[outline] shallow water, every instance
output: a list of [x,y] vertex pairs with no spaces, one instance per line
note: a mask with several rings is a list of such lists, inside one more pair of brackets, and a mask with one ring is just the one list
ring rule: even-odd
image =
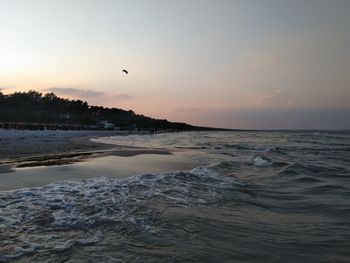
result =
[[195,148],[208,154],[194,156],[199,166],[190,171],[181,171],[159,174],[147,174],[119,180],[106,177],[99,177],[83,180],[58,182],[41,187],[4,192],[0,192],[0,261],[37,262],[338,262],[350,262],[350,134],[330,132],[200,132],[143,136],[114,137],[99,139],[110,143],[161,148]]

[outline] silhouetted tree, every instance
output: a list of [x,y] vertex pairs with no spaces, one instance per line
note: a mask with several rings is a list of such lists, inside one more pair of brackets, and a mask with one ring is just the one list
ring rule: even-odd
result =
[[129,127],[136,126],[140,128],[163,129],[196,130],[204,128],[192,126],[184,123],[173,123],[166,120],[160,120],[136,114],[134,111],[115,108],[105,108],[101,106],[93,106],[82,100],[71,100],[58,97],[56,94],[52,93],[43,94],[33,90],[26,92],[17,92],[7,95],[3,94],[0,89],[0,121],[5,122],[14,122],[63,123],[86,124],[94,124],[101,120],[106,120],[120,127]]

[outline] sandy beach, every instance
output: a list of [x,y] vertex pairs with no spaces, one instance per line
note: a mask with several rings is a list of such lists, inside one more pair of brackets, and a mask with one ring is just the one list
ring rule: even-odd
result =
[[90,138],[95,138],[99,137],[117,135],[117,132],[113,131],[63,131],[59,130],[55,131],[49,130],[44,131],[38,130],[34,131],[24,130],[6,130],[0,129],[0,161],[19,158],[56,154],[71,153],[85,151],[101,150],[111,148],[109,145],[90,141]]
[[90,141],[91,138],[96,138],[120,135],[125,137],[126,133],[111,131],[34,131],[0,130],[0,190],[2,191],[47,185],[54,182],[66,180],[76,180],[102,176],[106,177],[123,178],[146,173],[158,173],[190,169],[195,166],[195,162],[190,158],[184,156],[185,149],[160,149],[115,145]]
[[[10,133],[7,141],[20,148],[32,147],[31,140],[39,145],[35,154],[3,159],[0,183],[0,262],[180,262],[232,262],[236,258],[240,262],[255,262],[258,257],[268,262],[288,262],[289,257],[294,262],[339,262],[348,262],[349,255],[348,200],[344,197],[349,191],[349,161],[350,133],[280,132],[243,132],[190,132],[147,135],[101,137],[93,142],[106,142],[91,149],[89,139],[104,135],[86,134],[82,136],[53,132],[51,139],[66,151],[45,153],[38,150],[44,149],[47,136],[29,135],[17,142]],[[65,149],[59,145],[59,140],[71,145]],[[74,144],[74,139],[82,142],[78,150]],[[84,139],[88,145],[84,149]]]

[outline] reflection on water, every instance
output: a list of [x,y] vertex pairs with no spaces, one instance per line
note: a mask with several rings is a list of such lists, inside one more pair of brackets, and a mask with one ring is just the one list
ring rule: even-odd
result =
[[89,159],[88,161],[65,165],[30,167],[12,169],[9,165],[7,169],[3,169],[0,173],[0,191],[40,186],[43,186],[55,182],[69,180],[75,180],[92,178],[100,176],[115,178],[126,178],[134,175],[138,175],[146,173],[159,173],[168,171],[183,170],[187,170],[193,168],[196,162],[187,157],[183,156],[179,153],[175,153],[171,155],[150,154],[140,155],[129,157],[109,156]]
[[[0,257],[1,261],[44,262],[215,262],[345,262],[350,261],[350,209],[349,205],[350,187],[350,135],[346,133],[230,132],[215,133],[205,132],[160,135],[147,138],[142,136],[132,138],[144,146],[148,143],[162,147],[180,147],[199,148],[208,154],[194,156],[200,165],[188,172],[154,173],[122,179],[108,178],[109,163],[84,168],[96,174],[95,178],[55,183],[46,186],[0,193]],[[122,144],[118,138],[109,138],[118,144]]]

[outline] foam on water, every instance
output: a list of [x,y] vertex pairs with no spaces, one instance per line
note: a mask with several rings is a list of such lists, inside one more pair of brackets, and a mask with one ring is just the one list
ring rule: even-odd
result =
[[[158,174],[148,174],[132,177],[128,179],[119,180],[103,177],[79,181],[67,181],[55,183],[42,187],[5,192],[0,193],[1,206],[0,219],[1,235],[14,237],[2,244],[0,260],[18,258],[34,252],[41,253],[45,251],[61,251],[77,245],[87,245],[100,242],[103,237],[100,231],[85,231],[86,228],[92,228],[106,224],[132,224],[145,231],[153,230],[152,221],[147,214],[140,216],[138,212],[146,212],[152,201],[162,200],[151,209],[159,210],[169,206],[184,207],[197,207],[220,201],[226,191],[232,191],[238,185],[233,178],[221,178],[213,172],[203,167],[199,167],[191,172],[181,172]],[[67,237],[64,233],[77,231]],[[22,233],[15,238],[12,233]],[[47,232],[55,232],[47,236]]]
[[77,181],[63,181],[41,187],[4,192],[0,192],[0,261],[45,262],[69,261],[74,262],[184,262],[347,262],[350,258],[350,229],[349,224],[350,212],[348,201],[350,190],[350,159],[349,155],[350,133],[233,132],[215,133],[203,132],[145,136],[139,136],[105,139],[120,144],[148,147],[183,147],[194,148],[206,153],[193,156],[200,165],[191,171],[180,171],[161,174],[146,174],[120,180],[103,177]]

